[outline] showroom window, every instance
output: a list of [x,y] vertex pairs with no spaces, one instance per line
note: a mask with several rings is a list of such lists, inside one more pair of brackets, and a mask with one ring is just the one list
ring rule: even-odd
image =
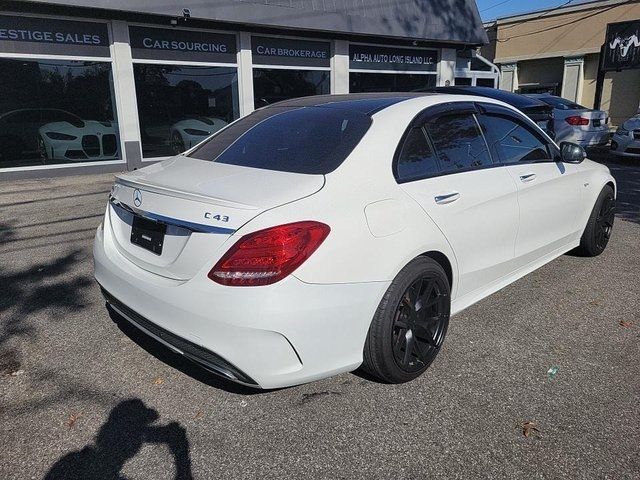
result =
[[0,167],[8,167],[55,164],[86,161],[114,160],[119,158],[119,144],[114,102],[111,66],[108,62],[78,61],[0,59]]
[[134,74],[143,153],[144,158],[176,155],[190,148],[229,123],[238,117],[238,99],[237,72],[236,68],[146,64],[134,64]]
[[239,117],[238,76],[236,62],[236,35],[186,30],[170,30],[155,28],[131,26],[129,30],[134,62],[134,75],[143,159],[154,159],[171,156],[184,152]]
[[[10,26],[25,32],[41,32],[44,27],[49,35],[22,35],[23,41],[0,41],[0,51],[4,54],[0,60],[0,168],[26,168],[94,162],[117,161],[121,158],[112,69],[109,58],[92,60],[92,56],[100,57],[109,55],[109,41],[106,25],[92,22],[78,22],[46,18],[0,16],[0,30]],[[60,59],[60,54],[76,56],[78,60]]]
[[254,97],[254,107],[259,108],[280,101],[292,98],[330,93],[330,43],[326,42],[298,39],[252,36],[253,83]]
[[375,45],[350,44],[349,49],[350,68],[349,81],[351,93],[371,92],[414,91],[420,91],[436,86],[438,55],[437,50],[427,50],[418,48],[390,47]]

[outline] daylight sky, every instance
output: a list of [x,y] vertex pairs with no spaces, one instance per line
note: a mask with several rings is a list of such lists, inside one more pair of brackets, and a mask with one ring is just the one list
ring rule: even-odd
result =
[[[513,14],[525,13],[536,10],[551,8],[561,5],[568,2],[568,0],[476,0],[483,21],[491,20],[500,17]],[[583,3],[584,0],[572,0],[571,4]]]

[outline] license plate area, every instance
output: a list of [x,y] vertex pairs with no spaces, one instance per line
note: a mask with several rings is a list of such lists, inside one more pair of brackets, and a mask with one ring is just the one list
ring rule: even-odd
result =
[[161,256],[166,230],[166,225],[158,222],[134,215],[132,225],[130,242]]

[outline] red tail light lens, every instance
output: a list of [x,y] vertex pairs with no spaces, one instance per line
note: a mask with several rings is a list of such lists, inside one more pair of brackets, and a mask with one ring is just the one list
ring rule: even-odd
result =
[[579,116],[571,116],[564,119],[569,124],[573,126],[585,126],[589,125],[590,121],[588,118],[586,118]]
[[217,283],[230,286],[255,286],[272,284],[286,277],[302,264],[321,244],[326,238],[330,231],[330,227],[323,223],[312,221],[303,221],[272,227],[246,235],[236,242],[230,249],[217,263],[209,273],[208,277]]

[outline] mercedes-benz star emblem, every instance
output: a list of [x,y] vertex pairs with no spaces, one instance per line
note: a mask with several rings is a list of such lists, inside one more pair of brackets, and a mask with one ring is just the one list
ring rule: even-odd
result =
[[142,203],[142,195],[140,190],[139,189],[135,189],[133,193],[133,196],[134,204],[136,207],[140,207]]

